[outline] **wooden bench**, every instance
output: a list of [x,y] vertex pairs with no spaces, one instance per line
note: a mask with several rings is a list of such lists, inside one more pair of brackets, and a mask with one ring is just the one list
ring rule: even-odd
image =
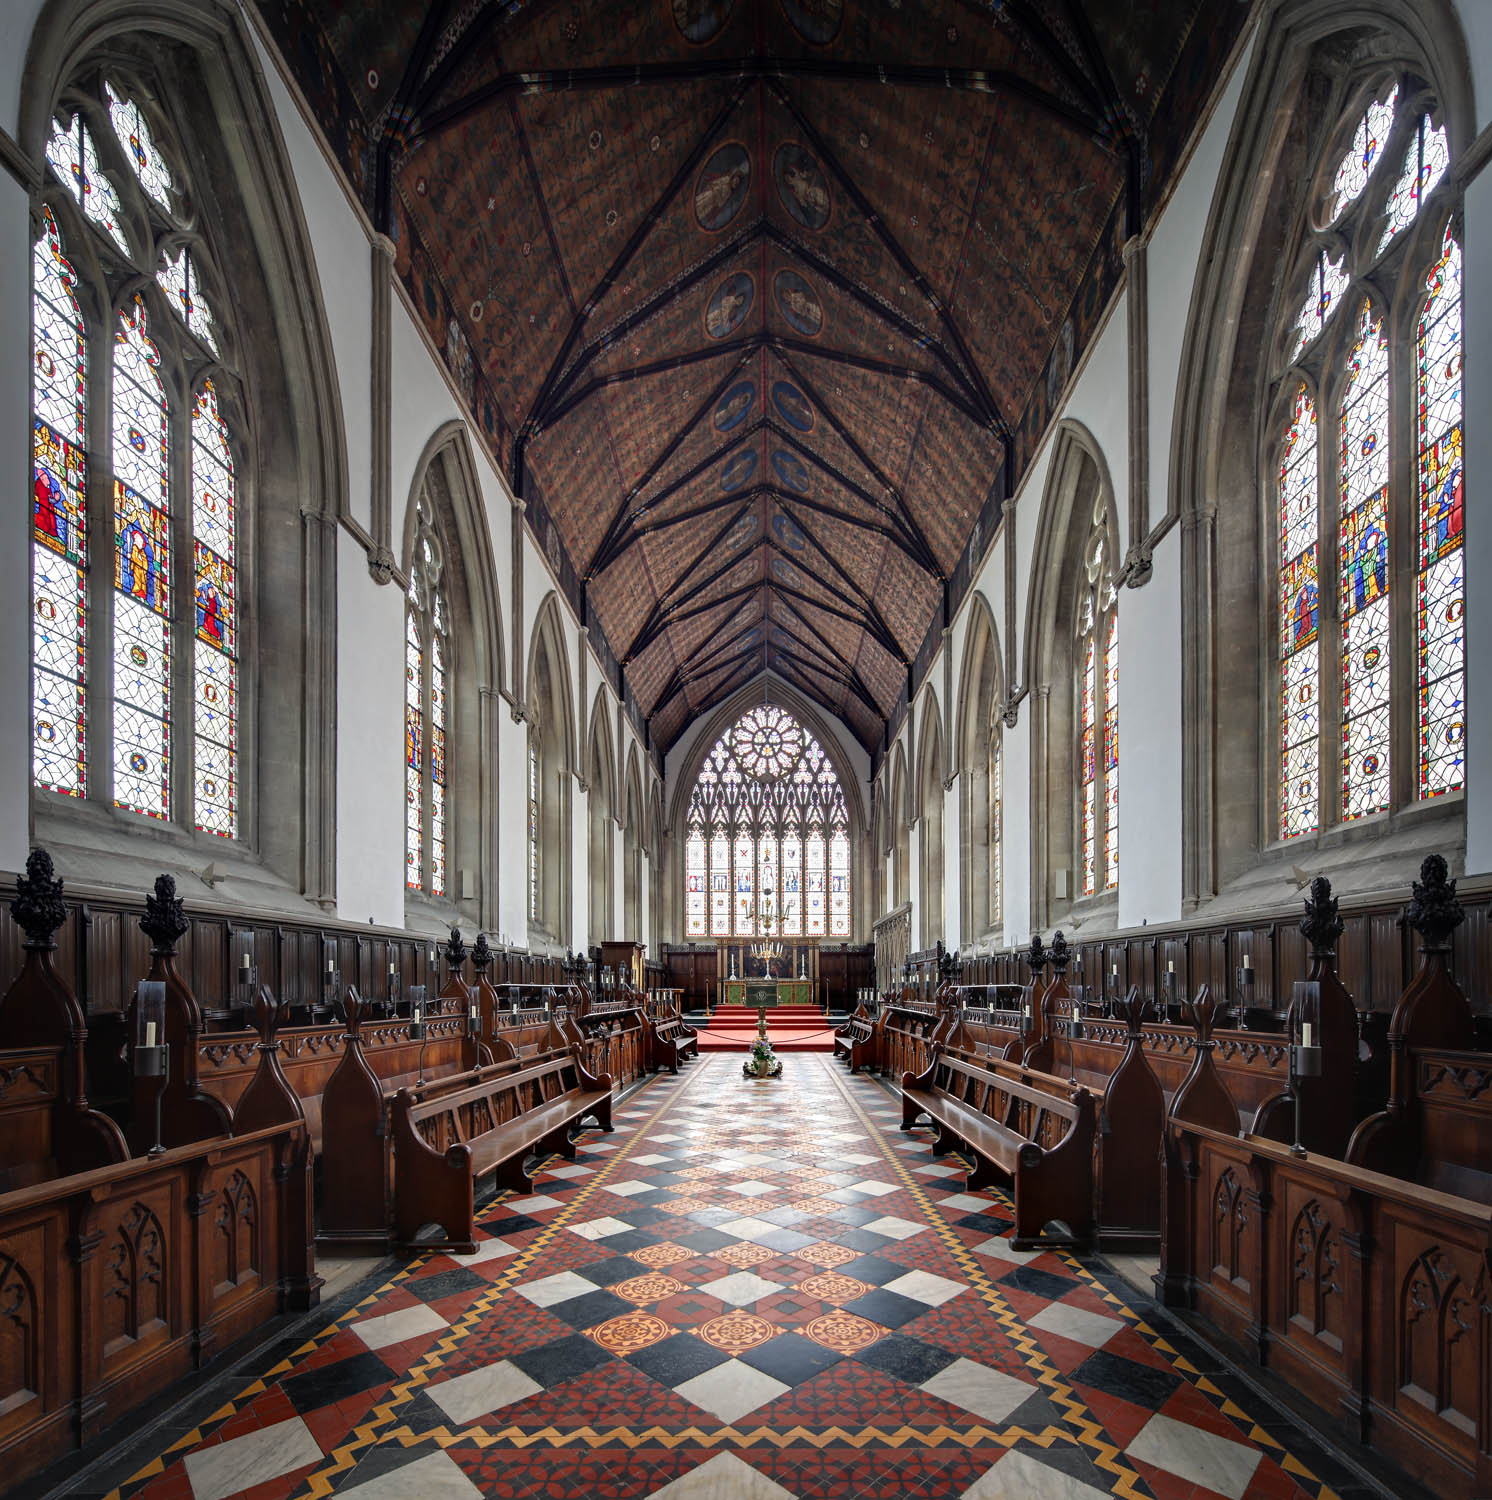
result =
[[[1088,1089],[1002,1063],[975,1063],[937,1049],[926,1071],[902,1076],[903,1130],[910,1130],[925,1113],[936,1127],[935,1154],[944,1154],[961,1143],[975,1158],[966,1182],[969,1192],[1008,1179],[1013,1182],[1016,1219],[1011,1241],[1015,1249],[1041,1248],[1055,1243],[1088,1245],[1094,1233],[1093,1166],[1096,1111]],[[1065,1235],[1046,1235],[1046,1226],[1055,1220],[1067,1226]]]
[[698,1058],[698,1032],[678,1018],[650,1020],[653,1072],[666,1065],[672,1073],[677,1073],[679,1063],[691,1057]]
[[848,1063],[852,1075],[862,1067],[874,1071],[874,1024],[868,1016],[856,1014],[842,1027],[836,1030],[833,1056]]
[[[530,1153],[576,1155],[570,1131],[591,1116],[602,1131],[611,1132],[611,1078],[589,1074],[577,1054],[571,1052],[512,1070],[501,1067],[477,1070],[468,1086],[444,1089],[434,1098],[417,1098],[410,1089],[400,1090],[393,1102],[395,1239],[401,1246],[473,1252],[476,1179],[493,1174],[501,1188],[526,1194],[532,1183],[524,1162]],[[422,1237],[428,1225],[440,1226],[443,1238]]]

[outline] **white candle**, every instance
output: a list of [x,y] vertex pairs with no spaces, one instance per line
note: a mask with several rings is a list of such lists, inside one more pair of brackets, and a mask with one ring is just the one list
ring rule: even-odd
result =
[[1312,1036],[1313,1028],[1311,1022],[1304,1022],[1302,1026],[1302,1045],[1309,1049],[1312,1045]]
[[1251,954],[1245,953],[1242,964],[1245,971],[1253,969],[1252,968]]
[[147,1021],[145,1024],[145,1047],[152,1048],[156,1045],[156,1031],[157,1027],[155,1021]]
[[1173,960],[1168,961],[1168,972],[1174,974],[1175,970],[1175,964]]
[[241,953],[241,960],[240,969],[242,973],[246,975],[250,972],[251,966],[251,961],[250,956],[247,952]]

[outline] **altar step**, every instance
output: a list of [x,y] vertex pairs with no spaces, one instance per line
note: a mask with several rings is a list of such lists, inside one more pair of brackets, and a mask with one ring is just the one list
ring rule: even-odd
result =
[[[810,1005],[766,1006],[769,1041],[776,1052],[832,1052],[835,1027],[822,1007]],[[748,1051],[757,1036],[758,1013],[755,1007],[740,1005],[722,1005],[713,1012],[708,1025],[699,1029],[698,1042],[701,1051]]]

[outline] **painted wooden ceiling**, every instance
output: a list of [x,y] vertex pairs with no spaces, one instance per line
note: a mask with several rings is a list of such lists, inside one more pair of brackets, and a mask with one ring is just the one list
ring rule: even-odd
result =
[[664,752],[695,717],[769,667],[838,715],[873,752],[930,654],[1119,279],[1124,239],[1144,227],[1248,11],[1234,0],[405,0],[257,0],[358,198],[396,247],[395,265],[547,555],[653,744]]

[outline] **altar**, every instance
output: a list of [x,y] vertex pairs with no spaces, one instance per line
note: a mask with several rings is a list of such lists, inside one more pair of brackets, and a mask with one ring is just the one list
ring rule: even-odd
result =
[[752,977],[745,979],[727,979],[724,983],[724,1003],[731,1005],[746,1005],[753,1008],[783,1005],[806,1005],[812,1002],[812,981],[807,978],[777,979]]

